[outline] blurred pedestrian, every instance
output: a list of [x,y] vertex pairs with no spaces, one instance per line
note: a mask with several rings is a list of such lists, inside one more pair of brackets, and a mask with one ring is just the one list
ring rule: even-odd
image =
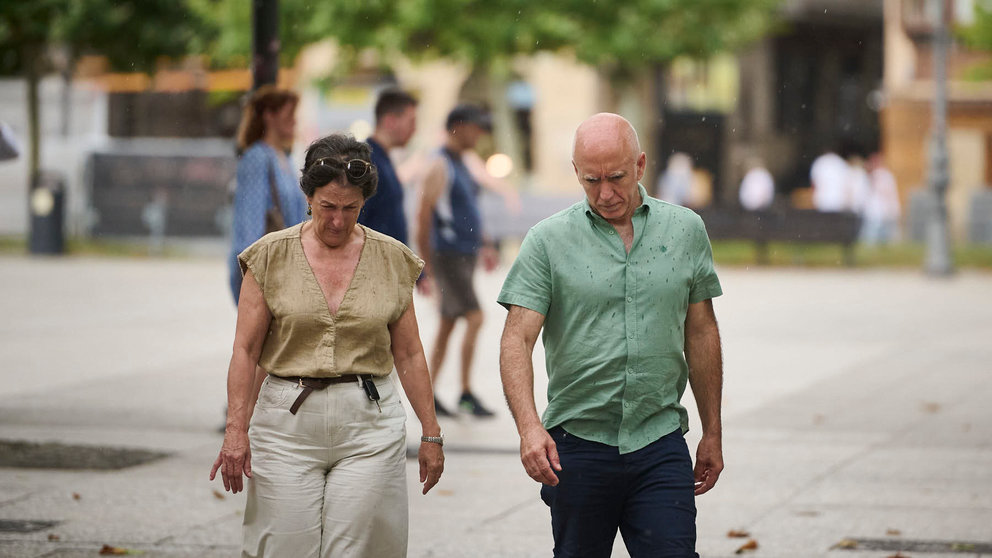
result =
[[669,157],[665,170],[659,179],[659,197],[663,200],[678,205],[686,206],[691,197],[693,184],[693,163],[691,157],[685,153],[677,152]]
[[239,157],[233,205],[233,228],[231,248],[229,254],[229,281],[232,294],[237,305],[241,289],[242,276],[237,257],[243,250],[267,233],[300,223],[305,219],[306,204],[299,188],[296,171],[289,158],[295,133],[295,113],[299,98],[295,92],[266,85],[255,90],[245,107],[237,136]]
[[[463,154],[475,148],[480,138],[492,130],[489,113],[474,105],[464,104],[455,107],[446,119],[446,140],[425,176],[418,215],[417,242],[425,262],[425,281],[421,281],[421,289],[426,292],[431,291],[431,283],[435,284],[439,295],[440,323],[430,358],[430,367],[435,385],[445,358],[449,339],[457,320],[464,319],[466,326],[461,349],[461,394],[458,405],[463,411],[479,417],[493,416],[493,412],[483,405],[471,388],[471,371],[475,354],[476,341],[483,322],[483,315],[474,289],[473,280],[477,259],[481,258],[486,269],[491,271],[497,263],[498,255],[494,246],[484,237],[482,217],[478,198],[480,186],[463,160]],[[452,416],[452,412],[435,398],[435,406],[439,416]]]
[[20,144],[12,128],[6,122],[0,121],[0,161],[13,160],[20,156],[21,149]]
[[847,158],[848,168],[848,174],[846,186],[846,197],[845,210],[853,212],[862,217],[871,188],[870,180],[866,165],[865,159],[859,154],[853,154]]
[[394,364],[400,381],[423,428],[419,456],[424,495],[438,482],[443,469],[442,437],[433,409],[431,383],[415,317],[413,290],[423,264],[404,244],[356,223],[364,201],[376,191],[377,171],[370,161],[370,147],[348,136],[332,135],[311,143],[300,183],[314,219],[264,237],[237,256],[244,276],[228,382],[229,412],[223,446],[209,476],[212,480],[220,469],[225,489],[237,494],[244,487],[242,474],[248,477],[242,556],[353,556],[395,558],[406,557],[408,521],[405,412],[391,374]]
[[898,224],[901,213],[901,206],[897,184],[894,176],[885,165],[882,153],[874,153],[868,158],[867,167],[870,187],[865,202],[862,214],[863,218],[860,234],[861,241],[870,244],[886,244],[898,239]]
[[390,150],[406,146],[416,129],[416,118],[417,100],[408,93],[397,89],[387,89],[379,95],[375,108],[376,125],[373,133],[366,141],[372,149],[372,161],[379,171],[379,183],[376,193],[366,202],[358,222],[368,227],[408,244],[408,227],[404,207],[404,190],[390,158]]
[[772,204],[775,192],[774,179],[761,160],[757,158],[753,158],[748,161],[748,170],[741,182],[739,193],[739,198],[742,208],[747,211],[756,211],[768,209]]
[[[550,508],[556,557],[610,557],[618,528],[632,558],[662,556],[696,557],[695,497],[713,488],[723,468],[721,420],[722,362],[719,333],[711,299],[722,294],[703,221],[692,211],[651,198],[640,183],[647,161],[630,122],[614,114],[598,114],[583,122],[575,133],[572,164],[587,199],[535,225],[527,234],[497,300],[509,310],[501,342],[500,365],[505,394],[519,432],[521,460],[529,476],[542,484],[541,498]],[[536,410],[533,388],[533,348],[542,330],[548,377],[548,406],[541,419]],[[687,410],[679,403],[687,381],[691,384],[703,428],[693,468],[684,435],[688,428]]]
[[833,151],[827,151],[815,159],[811,166],[810,173],[810,178],[813,191],[813,205],[815,209],[824,212],[838,212],[848,210],[850,201],[848,190],[849,166],[847,162]]

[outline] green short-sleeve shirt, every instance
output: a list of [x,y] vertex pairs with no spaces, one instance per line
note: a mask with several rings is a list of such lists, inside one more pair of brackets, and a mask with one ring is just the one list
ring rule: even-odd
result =
[[305,256],[300,235],[303,224],[265,235],[238,256],[244,274],[250,270],[261,289],[272,319],[258,364],[271,374],[286,377],[329,377],[351,374],[389,375],[393,366],[389,325],[399,319],[413,299],[413,289],[424,262],[399,241],[361,225],[356,225],[364,230],[365,240],[353,277],[336,314],[331,314],[320,286]]
[[527,235],[498,297],[499,304],[522,306],[545,315],[543,338],[548,376],[548,406],[542,418],[546,429],[560,425],[575,436],[618,447],[621,454],[636,451],[676,429],[688,430],[688,414],[680,402],[687,382],[688,368],[684,354],[684,327],[688,306],[723,294],[713,265],[711,247],[701,218],[691,210],[648,197],[644,188],[639,186],[643,202],[633,215],[634,237],[629,254],[613,226],[596,214],[585,200],[535,225]]

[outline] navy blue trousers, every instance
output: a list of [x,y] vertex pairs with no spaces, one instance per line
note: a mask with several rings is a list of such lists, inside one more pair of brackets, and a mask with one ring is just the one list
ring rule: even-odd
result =
[[696,537],[693,469],[686,442],[679,429],[637,451],[621,455],[616,447],[578,438],[555,426],[549,432],[556,443],[562,468],[557,486],[542,485],[541,498],[550,507],[556,558],[610,558],[618,529],[632,558],[698,558],[695,548]]

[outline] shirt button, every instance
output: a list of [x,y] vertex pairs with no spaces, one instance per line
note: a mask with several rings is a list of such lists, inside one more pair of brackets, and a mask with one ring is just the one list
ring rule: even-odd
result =
[[628,304],[629,303],[633,301],[633,298],[628,296],[626,300],[627,300]]
[[634,334],[632,333],[631,332],[628,336],[629,339],[633,339],[634,338]]
[[629,408],[630,407],[630,403],[629,402],[625,402],[624,405],[625,408]]
[[627,371],[628,374],[633,374],[634,372],[635,371],[631,368],[628,368]]

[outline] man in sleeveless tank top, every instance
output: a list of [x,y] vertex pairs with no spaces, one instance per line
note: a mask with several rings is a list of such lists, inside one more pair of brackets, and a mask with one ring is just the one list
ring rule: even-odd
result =
[[[460,409],[477,417],[493,416],[471,391],[470,379],[476,339],[484,319],[473,286],[473,277],[478,257],[491,261],[495,260],[495,249],[484,240],[481,214],[478,201],[479,186],[463,160],[462,153],[474,149],[481,136],[491,130],[489,115],[474,105],[459,105],[452,110],[446,121],[447,139],[426,176],[418,215],[417,240],[421,257],[425,260],[423,290],[431,290],[430,284],[436,285],[440,301],[441,321],[430,358],[430,368],[435,385],[446,354],[449,337],[458,319],[465,318],[466,328],[461,353],[461,380],[462,392],[459,402]],[[435,399],[436,412],[443,417],[453,414]]]

